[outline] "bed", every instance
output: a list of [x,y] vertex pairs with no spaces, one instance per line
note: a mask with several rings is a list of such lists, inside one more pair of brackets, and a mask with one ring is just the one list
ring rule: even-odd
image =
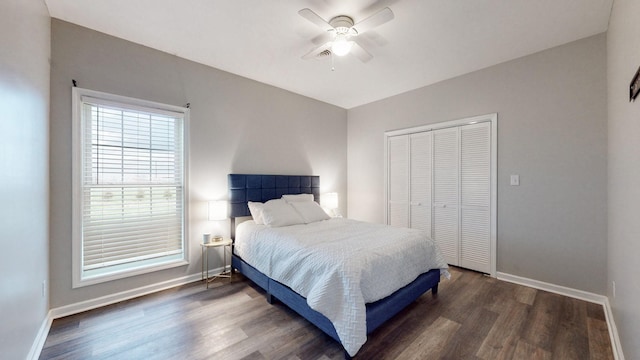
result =
[[[436,295],[441,275],[446,273],[446,265],[435,244],[432,256],[437,267],[419,271],[403,265],[401,273],[414,271],[409,280],[393,286],[403,286],[389,294],[374,291],[371,295],[366,281],[354,276],[355,280],[344,279],[320,280],[321,296],[312,289],[308,290],[307,280],[290,280],[299,277],[301,262],[289,264],[295,270],[288,271],[283,263],[297,258],[291,254],[303,254],[305,260],[309,256],[320,256],[313,252],[305,253],[306,249],[289,250],[289,245],[273,250],[257,247],[266,240],[261,240],[248,247],[244,242],[234,244],[232,267],[266,291],[267,301],[277,299],[301,315],[343,346],[346,356],[354,356],[366,340],[366,336],[429,290]],[[237,218],[245,218],[251,215],[247,202],[265,203],[270,200],[279,199],[284,195],[305,194],[319,202],[320,178],[314,176],[230,174],[228,180],[232,239],[236,239]],[[238,234],[243,239],[255,238],[259,233],[265,239],[278,235],[278,243],[297,243],[301,233],[316,234],[329,234],[329,238],[346,232],[363,241],[368,231],[385,232],[398,231],[383,225],[368,224],[342,219],[333,219],[306,224],[272,228],[249,221],[238,227]],[[322,245],[326,248],[336,249],[337,243],[346,239],[338,239],[334,244]],[[296,275],[281,278],[281,272],[290,272]],[[378,280],[383,273],[379,272],[372,278]],[[339,308],[338,315],[330,310]],[[404,229],[414,235],[415,230]],[[245,249],[254,249],[253,254]],[[330,297],[326,294],[340,294]],[[343,273],[342,268],[335,273]],[[364,302],[368,298],[376,300]],[[289,254],[285,251],[294,251]]]

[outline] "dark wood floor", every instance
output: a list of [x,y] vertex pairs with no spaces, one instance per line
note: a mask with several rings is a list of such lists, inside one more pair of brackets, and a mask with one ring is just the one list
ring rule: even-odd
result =
[[[269,305],[264,298],[264,292],[238,275],[230,285],[226,279],[215,283],[207,290],[202,283],[196,283],[56,320],[53,323],[40,358],[45,359],[343,359],[343,352],[339,345],[282,304]],[[497,280],[474,272],[453,268],[451,280],[441,282],[439,294],[434,298],[429,292],[372,334],[356,358],[365,359],[613,359],[609,337],[602,307],[598,305]]]

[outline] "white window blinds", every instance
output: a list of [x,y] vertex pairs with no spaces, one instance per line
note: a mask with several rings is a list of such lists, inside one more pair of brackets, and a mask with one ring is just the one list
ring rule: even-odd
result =
[[81,278],[93,277],[118,272],[124,272],[168,262],[184,259],[184,113],[151,108],[88,96],[81,96],[81,166],[80,193],[81,251]]

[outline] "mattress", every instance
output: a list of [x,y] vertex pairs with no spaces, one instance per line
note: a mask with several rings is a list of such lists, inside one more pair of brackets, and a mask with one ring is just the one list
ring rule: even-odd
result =
[[416,229],[396,228],[380,224],[375,224],[340,218],[311,223],[273,228],[250,221],[240,224],[237,229],[234,252],[246,262],[269,277],[287,286],[305,298],[309,307],[321,313],[332,322],[347,353],[355,354],[366,340],[366,304],[382,299],[415,280],[419,275],[433,269],[441,269],[441,275],[448,276],[447,265],[435,242],[425,233]]

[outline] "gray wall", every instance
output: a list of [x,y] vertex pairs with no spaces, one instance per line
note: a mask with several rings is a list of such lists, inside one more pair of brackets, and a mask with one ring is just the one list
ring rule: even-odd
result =
[[49,189],[48,179],[49,171],[49,124],[49,84],[50,20],[44,2],[40,0],[2,0],[0,4],[0,242],[3,246],[0,255],[0,357],[7,359],[25,359],[48,312],[48,290],[42,291],[43,283],[48,277]]
[[[609,147],[608,170],[609,219],[608,226],[608,293],[620,338],[626,359],[640,359],[640,298],[640,281],[638,277],[640,270],[640,223],[637,218],[640,213],[640,162],[640,98],[633,103],[629,102],[629,84],[640,63],[640,43],[638,39],[640,24],[636,19],[640,11],[640,1],[615,1],[610,22],[607,38],[608,121]],[[616,281],[616,293],[614,298],[611,281]]]
[[[384,160],[383,133],[387,130],[403,128],[490,113],[498,112],[498,206],[497,271],[600,294],[606,291],[607,182],[606,61],[606,39],[604,33],[555,48],[353,109],[348,110],[348,189],[349,217],[374,222],[383,222],[384,206]],[[521,186],[509,186],[509,174],[520,174]]]
[[[227,197],[227,174],[231,172],[252,173],[309,174],[321,175],[321,192],[335,191],[342,195],[342,212],[346,210],[346,170],[347,114],[346,110],[132,43],[58,20],[52,19],[51,115],[51,291],[52,308],[198,273],[201,267],[199,245],[203,232],[228,232],[228,225],[206,221],[206,201]],[[190,265],[77,289],[71,289],[71,82],[75,78],[80,87],[176,105],[191,104],[190,143],[190,216],[189,223]]]

